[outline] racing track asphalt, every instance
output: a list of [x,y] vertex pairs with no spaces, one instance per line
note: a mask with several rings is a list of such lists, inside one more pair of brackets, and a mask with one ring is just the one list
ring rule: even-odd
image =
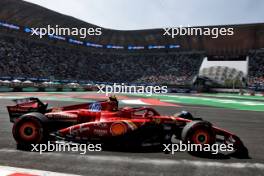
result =
[[[239,136],[249,150],[251,159],[224,158],[212,159],[195,157],[185,152],[177,152],[175,155],[158,152],[135,153],[112,151],[90,152],[85,155],[80,155],[79,153],[63,152],[53,152],[41,154],[33,152],[28,152],[16,150],[15,143],[11,134],[12,125],[9,121],[8,114],[6,110],[6,105],[13,103],[9,100],[0,100],[0,165],[5,165],[15,167],[19,167],[44,170],[84,175],[100,176],[109,175],[161,175],[222,175],[264,175],[264,113],[260,112],[231,110],[217,108],[198,106],[168,107],[154,107],[162,114],[166,114],[171,115],[183,109],[191,112],[197,117],[202,117],[218,126],[233,132]],[[47,101],[52,106],[60,106],[68,104],[74,104],[74,102],[63,102]]]

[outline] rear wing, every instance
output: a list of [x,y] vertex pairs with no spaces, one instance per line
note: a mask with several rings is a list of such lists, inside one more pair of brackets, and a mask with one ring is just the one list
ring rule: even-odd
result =
[[47,109],[47,104],[45,104],[37,98],[33,97],[28,97],[30,98],[15,99],[12,101],[16,103],[16,105],[11,106],[7,106],[7,108],[9,115],[10,121],[13,122],[18,118],[25,114],[32,112],[36,112],[45,113]]
[[14,102],[18,105],[19,104],[21,104],[33,102],[39,102],[37,103],[41,102],[42,103],[38,98],[34,97],[29,97],[29,98],[15,99],[11,100]]

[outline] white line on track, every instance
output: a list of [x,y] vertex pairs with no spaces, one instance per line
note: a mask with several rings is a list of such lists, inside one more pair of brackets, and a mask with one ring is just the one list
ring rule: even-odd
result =
[[140,105],[147,105],[149,104],[145,103],[139,99],[133,99],[131,100],[119,100],[121,103],[126,104]]
[[35,174],[33,175],[36,176],[78,176],[80,175],[75,175],[62,173],[46,171],[31,169],[20,168],[14,167],[4,166],[0,166],[0,172],[1,176],[17,175],[18,176],[27,176]]
[[[134,157],[114,156],[98,155],[94,156],[88,155],[81,155],[61,153],[57,153],[53,152],[54,153],[44,153],[41,155],[46,156],[55,156],[59,157],[66,156],[74,157],[79,159],[92,161],[95,162],[105,162],[112,163],[114,162],[119,163],[138,164],[156,165],[160,166],[177,165],[185,165],[197,167],[201,168],[206,167],[218,167],[222,168],[241,169],[254,169],[263,170],[264,173],[264,164],[262,163],[251,163],[247,162],[243,163],[236,162],[238,163],[225,163],[219,162],[201,161],[181,160],[161,159],[157,159]],[[13,153],[20,152],[20,151],[9,149],[0,149],[0,152],[6,152]],[[39,153],[33,153],[27,152],[31,154],[35,155]]]

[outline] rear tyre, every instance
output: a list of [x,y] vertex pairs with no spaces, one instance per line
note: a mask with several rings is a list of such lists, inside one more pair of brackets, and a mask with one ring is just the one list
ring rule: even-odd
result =
[[[33,144],[46,143],[48,139],[48,135],[47,131],[46,126],[45,116],[41,114],[25,114],[27,115],[23,116],[16,121],[15,122],[13,126],[13,131],[12,129],[13,136],[17,143],[17,149],[26,150],[31,150],[32,146],[30,145]],[[43,119],[39,116],[43,116]]]

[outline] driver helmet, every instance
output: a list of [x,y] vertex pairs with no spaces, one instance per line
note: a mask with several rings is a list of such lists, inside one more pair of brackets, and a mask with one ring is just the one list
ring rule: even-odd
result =
[[115,95],[111,95],[109,98],[108,103],[108,110],[113,111],[117,111],[118,109],[118,101]]

